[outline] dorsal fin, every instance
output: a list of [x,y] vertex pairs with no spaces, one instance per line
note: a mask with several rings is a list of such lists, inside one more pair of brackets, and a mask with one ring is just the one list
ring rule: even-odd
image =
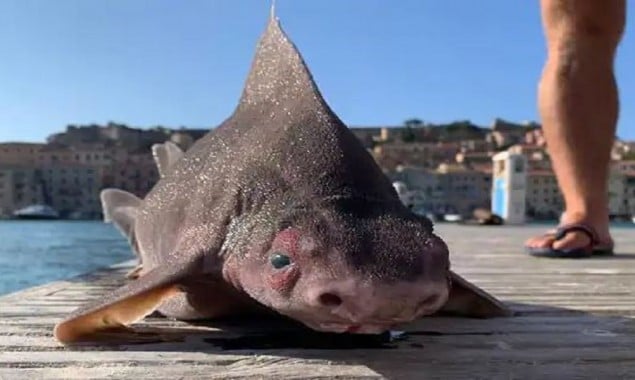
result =
[[176,144],[170,141],[166,141],[165,143],[161,144],[154,144],[152,147],[152,153],[160,175],[162,177],[164,177],[166,173],[174,164],[176,162],[181,159],[184,153]]
[[252,104],[266,101],[284,104],[287,99],[302,99],[306,105],[307,97],[321,103],[321,106],[328,108],[304,60],[296,47],[283,30],[278,19],[275,15],[274,5],[273,5],[266,30],[261,37],[257,47],[256,53],[241,97],[240,104]]
[[143,201],[133,194],[119,189],[104,189],[100,195],[105,222],[112,222],[130,242],[134,236],[134,222],[138,208]]
[[[397,204],[399,200],[393,187],[376,163],[359,141],[330,108],[318,88],[303,58],[295,45],[282,29],[278,20],[272,11],[266,28],[259,41],[240,101],[230,121],[225,127],[233,129],[237,135],[243,135],[253,129],[263,135],[258,141],[267,138],[270,147],[269,160],[279,155],[284,178],[294,187],[318,197],[340,196],[387,201]],[[316,178],[320,178],[320,186],[312,186]]]

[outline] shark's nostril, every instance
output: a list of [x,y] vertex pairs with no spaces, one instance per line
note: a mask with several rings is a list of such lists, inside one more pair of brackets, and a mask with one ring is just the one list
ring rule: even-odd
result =
[[338,295],[331,293],[324,293],[319,296],[319,301],[323,306],[334,307],[341,305],[343,301],[342,300]]

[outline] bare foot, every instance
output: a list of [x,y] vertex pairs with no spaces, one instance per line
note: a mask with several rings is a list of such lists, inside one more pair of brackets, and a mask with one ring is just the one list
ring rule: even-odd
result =
[[[586,233],[579,231],[574,231],[568,232],[561,240],[556,240],[555,235],[555,229],[543,235],[533,237],[527,240],[525,244],[527,248],[551,248],[559,250],[566,250],[586,247],[591,243],[590,238]],[[599,244],[602,246],[613,246],[613,241],[609,233],[608,220],[604,223],[602,220],[596,221],[580,216],[563,214],[560,220],[560,225],[579,223],[585,224],[595,229],[598,235]]]

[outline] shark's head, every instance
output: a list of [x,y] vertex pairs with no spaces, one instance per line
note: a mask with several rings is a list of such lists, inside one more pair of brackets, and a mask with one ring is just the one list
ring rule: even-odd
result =
[[[316,330],[338,332],[378,333],[391,327],[437,311],[446,303],[449,293],[449,269],[448,250],[445,243],[433,233],[430,222],[409,212],[397,204],[385,205],[351,199],[339,199],[323,202],[281,213],[269,231],[268,237],[245,246],[243,252],[231,255],[225,267],[225,276],[259,302]],[[237,227],[243,233],[265,238],[264,234],[249,228]],[[272,219],[259,217],[255,220]]]

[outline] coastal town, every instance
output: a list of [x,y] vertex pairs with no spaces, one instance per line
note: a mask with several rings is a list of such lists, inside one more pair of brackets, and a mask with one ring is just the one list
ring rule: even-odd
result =
[[[496,118],[489,126],[478,126],[466,120],[443,124],[431,124],[418,119],[410,119],[396,126],[350,127],[352,131],[395,185],[403,201],[413,208],[429,214],[467,216],[477,209],[491,209],[493,157],[501,151],[524,156],[526,164],[525,212],[528,219],[549,220],[558,218],[563,208],[563,202],[551,164],[540,125],[533,122],[516,123]],[[134,128],[123,124],[109,123],[105,125],[69,125],[64,132],[51,135],[43,143],[8,142],[0,143],[0,218],[16,217],[20,211],[30,207],[47,207],[52,218],[79,219],[98,219],[102,217],[99,194],[102,189],[114,187],[128,191],[142,198],[154,186],[159,176],[151,151],[151,145],[171,141],[185,151],[210,129]],[[609,207],[612,218],[630,220],[635,214],[635,141],[623,141],[616,137],[613,147],[609,191]]]

